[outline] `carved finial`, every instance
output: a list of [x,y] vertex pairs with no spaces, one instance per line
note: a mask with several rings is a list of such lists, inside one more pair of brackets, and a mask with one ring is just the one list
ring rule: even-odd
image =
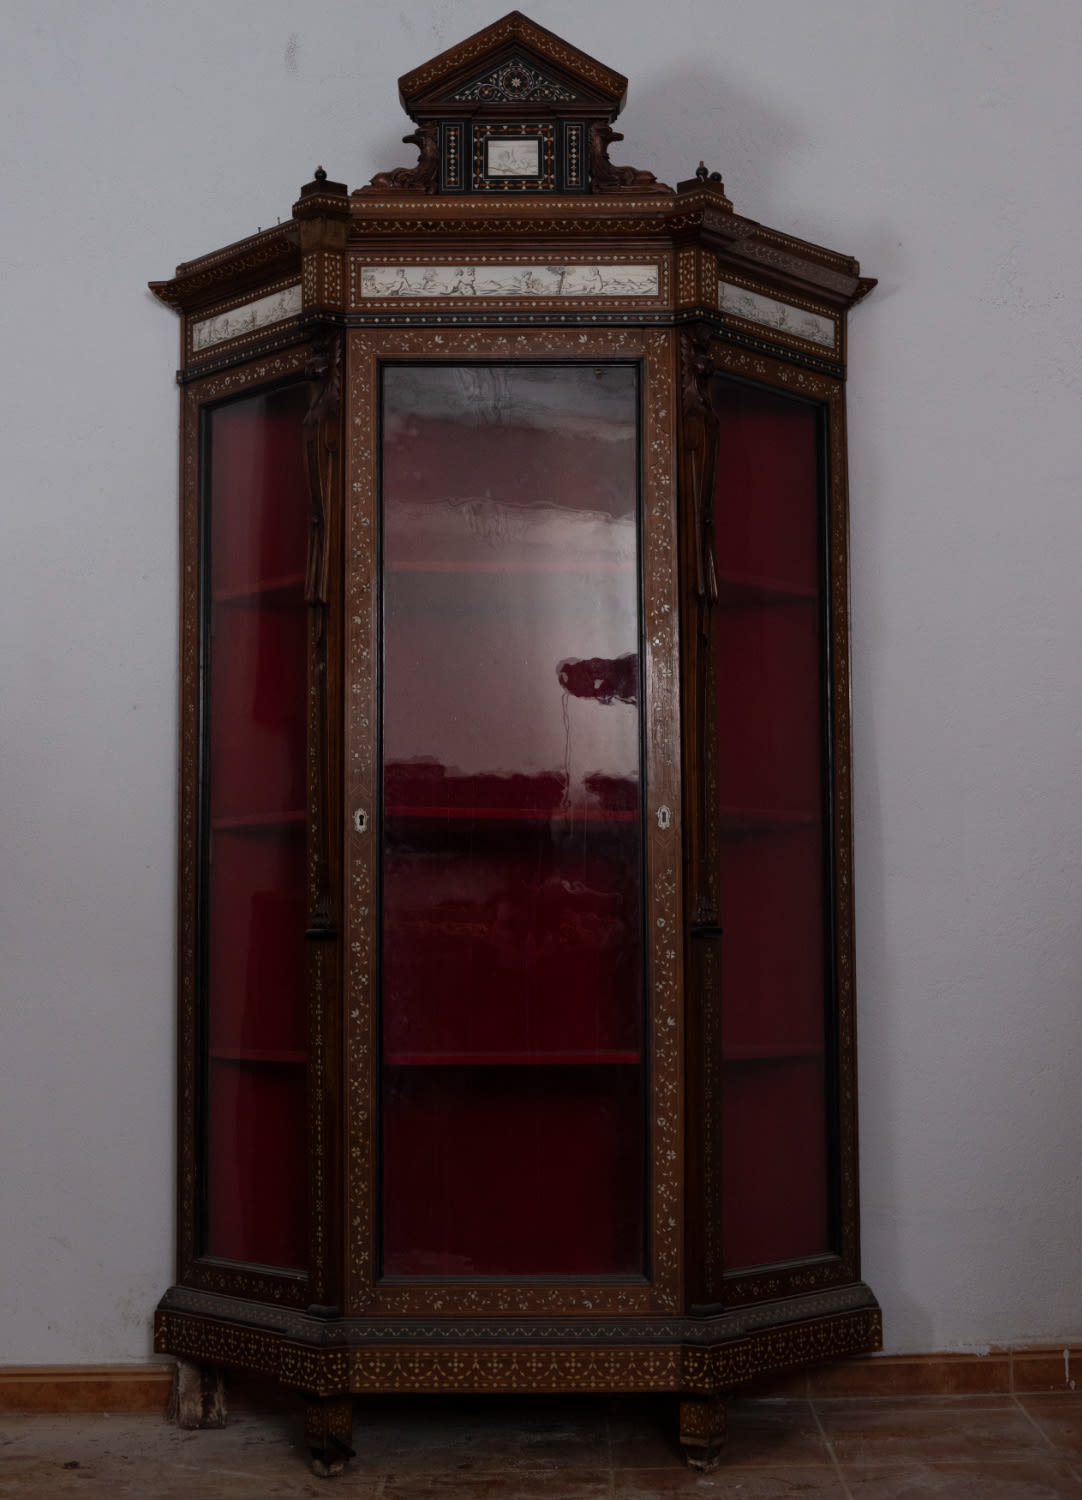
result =
[[705,181],[709,175],[704,161],[701,159],[699,165],[696,171],[695,176],[701,180]]
[[314,176],[314,180],[322,182],[327,180],[327,174],[321,164],[315,169]]

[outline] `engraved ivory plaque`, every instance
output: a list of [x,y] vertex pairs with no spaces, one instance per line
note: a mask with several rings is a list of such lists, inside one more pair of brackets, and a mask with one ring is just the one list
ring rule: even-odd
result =
[[600,297],[657,296],[660,287],[657,265],[590,265],[568,266],[474,265],[463,266],[431,265],[364,267],[361,273],[361,296],[367,298],[396,297],[467,297],[474,296],[532,297]]
[[719,306],[721,310],[753,322],[832,348],[835,342],[835,329],[833,320],[825,316],[723,281],[719,282]]
[[191,330],[193,351],[199,352],[218,343],[256,332],[262,328],[296,315],[302,311],[302,292],[299,284],[257,299],[242,306],[196,322]]
[[497,139],[489,138],[486,143],[486,175],[490,177],[538,177],[540,173],[540,141],[535,138],[523,138]]

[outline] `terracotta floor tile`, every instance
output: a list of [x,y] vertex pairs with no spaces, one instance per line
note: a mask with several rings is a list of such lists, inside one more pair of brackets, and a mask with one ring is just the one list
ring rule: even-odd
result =
[[[380,1500],[603,1500],[611,1495],[610,1474],[607,1468],[583,1471],[570,1469],[538,1473],[496,1471],[485,1473],[428,1474],[404,1478],[388,1478],[380,1492]],[[342,1499],[351,1500],[352,1490]]]
[[487,1401],[449,1400],[418,1400],[411,1402],[357,1402],[355,1412],[353,1447],[366,1468],[400,1478],[425,1474],[541,1473],[547,1471],[609,1469],[605,1403],[600,1400],[569,1402],[561,1398],[524,1400],[491,1398]]
[[1064,1393],[1043,1395],[1018,1395],[1017,1400],[1055,1447],[1077,1459],[1082,1460],[1082,1394]]
[[[778,1400],[738,1400],[730,1403],[724,1461],[726,1468],[768,1466],[778,1467],[828,1465],[832,1462],[807,1400]],[[677,1404],[676,1400],[632,1407],[610,1418],[609,1427],[614,1470],[661,1468],[685,1463],[678,1439]]]
[[992,1464],[934,1464],[881,1468],[842,1468],[852,1500],[926,1500],[929,1496],[942,1500],[1077,1500],[1082,1494],[1082,1482],[1072,1475],[1070,1468],[1054,1459],[1048,1462],[1032,1461],[1002,1461]]
[[811,1500],[845,1500],[845,1493],[834,1467],[768,1467],[727,1469],[724,1460],[718,1470],[708,1475],[696,1474],[684,1467],[619,1470],[615,1475],[615,1500],[664,1500],[678,1496],[731,1496],[738,1500]]
[[867,1465],[990,1461],[1002,1459],[1047,1458],[1049,1449],[1012,1397],[930,1397],[902,1399],[822,1399],[813,1403],[841,1465]]
[[776,1401],[734,1401],[729,1406],[728,1431],[723,1460],[726,1469],[746,1466],[791,1467],[829,1466],[833,1461],[814,1416],[811,1403],[806,1400],[780,1400]]

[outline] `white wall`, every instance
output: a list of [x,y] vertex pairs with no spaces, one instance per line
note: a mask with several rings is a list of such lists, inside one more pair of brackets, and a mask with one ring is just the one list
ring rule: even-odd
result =
[[[888,1348],[908,1351],[1068,1338],[1082,1333],[1076,1264],[1082,1233],[1082,638],[1078,254],[1082,11],[1074,0],[606,0],[528,0],[531,15],[632,78],[625,144],[613,154],[674,182],[707,158],[743,214],[858,256],[881,286],[851,319],[854,683],[865,1271],[883,1303]],[[0,652],[0,952],[0,1363],[140,1361],[148,1355],[150,1310],[171,1277],[176,540],[176,324],[143,288],[174,265],[284,217],[317,162],[351,185],[410,159],[396,76],[497,17],[492,1],[266,0],[5,0],[0,53],[4,232],[0,371],[4,486]]]

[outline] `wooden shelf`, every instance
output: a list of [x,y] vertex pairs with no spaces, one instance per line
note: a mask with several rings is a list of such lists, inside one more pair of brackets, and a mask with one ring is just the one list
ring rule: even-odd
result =
[[614,574],[631,572],[634,566],[633,562],[615,562],[607,559],[591,562],[587,559],[574,559],[519,561],[503,561],[496,559],[457,560],[449,559],[422,559],[415,561],[400,561],[388,563],[385,567],[385,574],[460,574],[467,575],[490,574],[496,575],[545,574]]
[[211,1061],[220,1061],[240,1063],[300,1065],[307,1061],[307,1054],[303,1051],[271,1049],[236,1048],[212,1048],[208,1050]]
[[632,1050],[616,1051],[560,1051],[538,1052],[525,1051],[463,1052],[389,1052],[384,1055],[384,1065],[391,1067],[475,1067],[479,1066],[500,1067],[582,1066],[637,1065],[641,1062],[641,1053]]
[[300,833],[304,831],[306,814],[302,809],[288,812],[255,813],[212,818],[211,827],[213,832],[260,835],[271,834],[279,832]]
[[267,579],[235,589],[226,589],[215,591],[212,596],[212,602],[217,605],[234,605],[269,604],[273,605],[292,604],[303,604],[305,574],[292,574],[279,577]]
[[532,824],[557,822],[570,825],[617,823],[633,823],[638,821],[639,813],[634,810],[577,809],[528,809],[493,807],[456,807],[391,805],[385,808],[385,818],[406,821],[453,822],[487,822],[505,825],[511,823]]
[[719,818],[720,829],[723,837],[738,838],[768,834],[782,833],[816,827],[819,823],[821,815],[818,810],[799,811],[751,808],[723,807],[720,811]]
[[825,1055],[825,1049],[822,1045],[815,1047],[788,1047],[780,1045],[765,1044],[723,1048],[722,1055],[723,1065],[761,1065],[797,1061],[822,1060]]
[[781,604],[788,605],[814,602],[819,597],[816,589],[793,586],[779,581],[748,576],[722,573],[718,576],[719,594],[718,602],[723,607],[765,606]]

